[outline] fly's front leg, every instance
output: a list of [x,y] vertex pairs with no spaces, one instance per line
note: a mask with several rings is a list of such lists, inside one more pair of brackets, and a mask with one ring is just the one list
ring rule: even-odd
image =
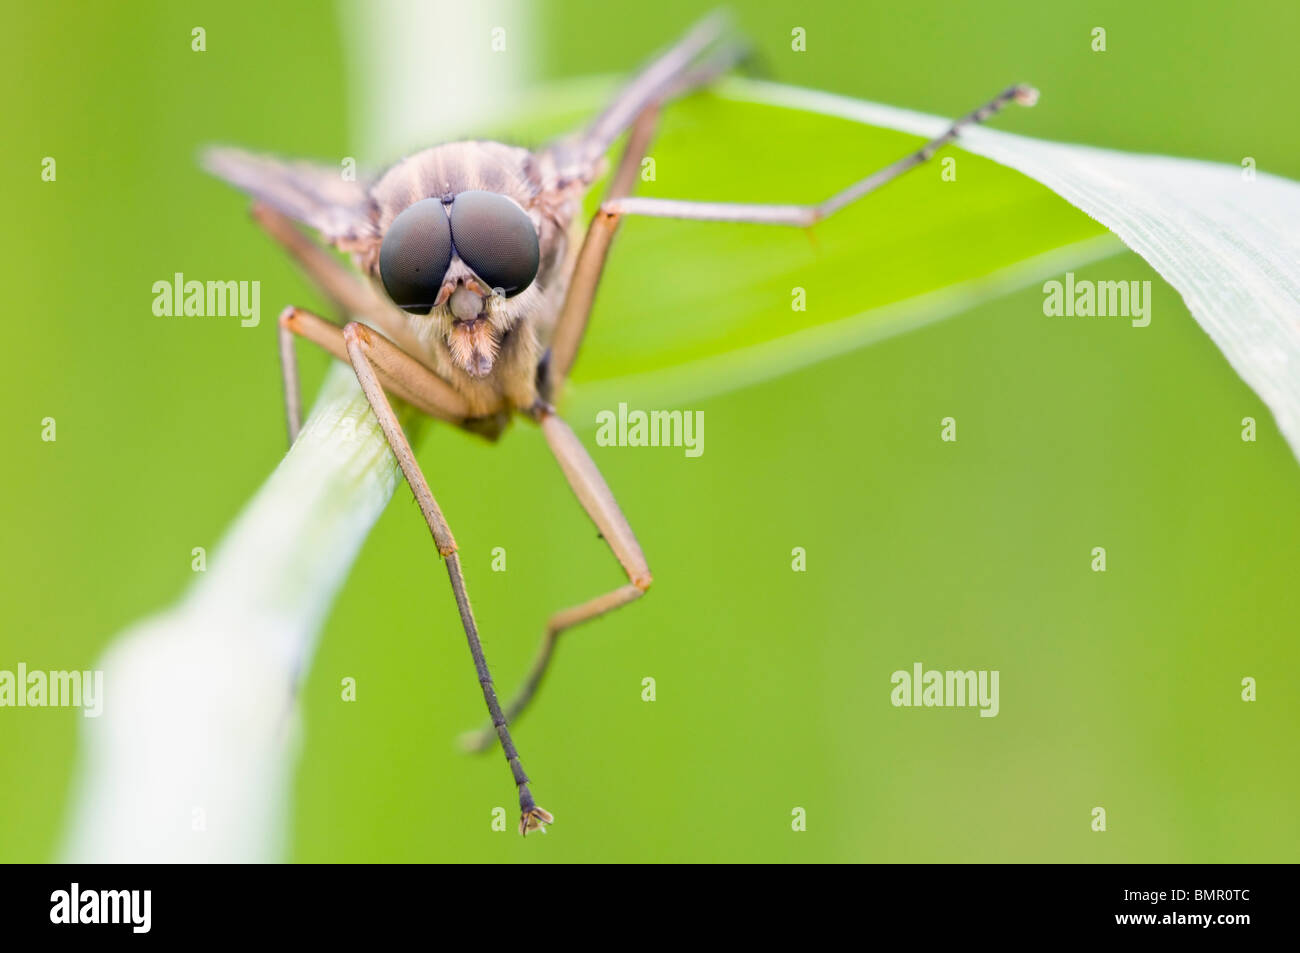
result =
[[[553,655],[559,637],[564,631],[640,598],[652,583],[652,577],[641,547],[607,484],[581,442],[565,422],[550,409],[545,407],[534,411],[548,443],[573,491],[611,549],[628,577],[628,583],[588,601],[555,614],[549,621],[536,659],[520,690],[508,707],[508,719],[515,720],[536,693]],[[487,728],[463,736],[462,743],[471,750],[484,750],[492,744],[492,729]]]
[[511,770],[518,793],[521,813],[520,833],[541,829],[553,820],[552,815],[534,802],[528,781],[496,695],[469,600],[454,539],[380,382],[379,372],[392,358],[381,338],[364,325],[354,322],[348,324],[342,332],[347,354],[367,399],[412,490],[445,564],[496,739],[500,743]]
[[[381,336],[372,335],[379,370],[385,387],[402,399],[427,415],[464,427],[470,409],[461,395],[424,365]],[[282,310],[278,320],[279,345],[290,442],[294,441],[301,426],[301,406],[296,357],[293,342],[294,336],[300,336],[312,341],[341,361],[350,362],[344,336],[344,328],[302,309],[291,307]]]

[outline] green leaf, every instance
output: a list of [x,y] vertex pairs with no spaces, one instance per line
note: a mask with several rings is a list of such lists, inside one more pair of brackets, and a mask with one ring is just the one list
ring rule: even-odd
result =
[[[1103,225],[1144,258],[1181,293],[1190,311],[1237,371],[1271,409],[1294,452],[1300,451],[1300,185],[1263,172],[1180,158],[1142,155],[1036,140],[983,126],[970,130],[931,162],[818,225],[809,237],[789,228],[631,219],[615,248],[575,380],[583,408],[603,406],[616,394],[688,399],[751,384],[946,316],[1117,252]],[[943,132],[951,120],[809,90],[735,79],[669,109],[654,147],[655,181],[642,183],[639,195],[724,201],[815,202],[911,150],[919,142]],[[790,311],[795,286],[807,291],[807,312]]]
[[[577,394],[588,393],[583,385],[650,373],[726,355],[854,318],[855,331],[816,338],[844,348],[936,318],[933,307],[919,307],[900,323],[897,305],[943,291],[943,317],[1023,285],[1051,265],[1049,275],[1121,250],[1100,225],[1064,203],[1047,188],[992,161],[948,147],[932,161],[811,229],[628,218],[615,241],[574,378]],[[764,88],[732,82],[724,95],[701,93],[666,108],[651,153],[654,179],[643,175],[636,194],[651,197],[750,202],[816,202],[917,148],[923,137],[760,101]],[[509,128],[532,144],[582,121],[609,94],[607,85],[587,82],[539,96]],[[733,378],[734,386],[781,370],[741,355],[751,373]],[[806,310],[792,309],[795,288],[805,289]],[[541,103],[549,103],[554,118],[538,118]],[[987,276],[1010,269],[1002,281],[987,282]],[[806,360],[810,338],[795,345]]]

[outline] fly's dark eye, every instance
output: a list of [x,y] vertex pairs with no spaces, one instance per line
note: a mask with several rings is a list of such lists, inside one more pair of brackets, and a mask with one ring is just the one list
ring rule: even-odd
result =
[[533,282],[539,267],[539,241],[531,220],[521,207],[503,195],[485,191],[465,191],[456,196],[451,208],[451,231],[457,254],[482,280],[508,297],[520,293]]
[[431,198],[416,202],[398,214],[387,230],[381,245],[379,261],[381,279],[385,290],[394,303],[407,312],[424,315],[431,311],[438,294],[452,255],[452,241],[448,217],[440,200]]

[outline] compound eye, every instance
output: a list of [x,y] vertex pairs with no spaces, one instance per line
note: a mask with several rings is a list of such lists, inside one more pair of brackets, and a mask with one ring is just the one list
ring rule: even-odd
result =
[[477,190],[462,192],[456,196],[451,208],[451,230],[456,251],[475,274],[494,289],[509,297],[524,291],[536,277],[539,266],[539,244],[537,232],[526,212],[512,200],[498,193]]
[[428,198],[417,202],[406,208],[393,220],[382,241],[379,258],[380,276],[385,290],[394,303],[407,312],[426,316],[433,308],[451,259],[452,249],[451,232],[447,214],[440,199]]

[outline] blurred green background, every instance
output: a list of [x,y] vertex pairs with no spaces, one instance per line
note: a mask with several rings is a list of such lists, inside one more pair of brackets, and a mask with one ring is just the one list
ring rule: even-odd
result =
[[[537,706],[516,731],[539,800],[558,816],[547,839],[491,831],[491,808],[513,804],[502,759],[459,755],[453,738],[482,720],[481,699],[429,537],[404,486],[372,534],[331,616],[303,694],[306,741],[296,786],[290,857],[300,861],[485,860],[1295,861],[1300,858],[1298,726],[1300,471],[1267,412],[1152,269],[1126,252],[1078,270],[1080,277],[1154,282],[1153,324],[1044,318],[1036,286],[936,325],[741,391],[685,405],[706,412],[706,450],[595,448],[593,418],[573,419],[638,532],[657,582],[643,602],[568,636]],[[116,632],[185,591],[193,546],[211,547],[284,452],[273,315],[283,303],[325,304],[247,219],[243,200],[196,169],[196,148],[215,141],[304,156],[367,155],[348,128],[346,32],[328,5],[233,2],[135,5],[127,12],[52,3],[23,9],[0,40],[9,107],[2,167],[10,206],[3,257],[13,330],[5,373],[0,667],[89,668]],[[1296,3],[839,3],[737,4],[737,18],[772,78],[945,115],[964,112],[1010,82],[1029,79],[1044,91],[1040,107],[1000,117],[998,127],[1043,137],[1210,159],[1300,178],[1294,127]],[[963,202],[953,203],[933,168],[887,190],[816,236],[663,222],[629,222],[616,245],[573,397],[600,381],[858,313],[1100,233],[1097,224],[1014,173],[958,152]],[[622,581],[532,426],[519,423],[498,447],[431,427],[418,452],[458,538],[497,683],[513,688],[531,658],[547,614]],[[701,97],[668,111],[652,195],[814,200],[909,148],[908,137]],[[0,709],[0,861],[53,859],[65,814],[80,715],[68,710]],[[560,0],[531,5],[524,38],[536,80],[629,71],[707,8],[682,1],[618,7]],[[913,664],[1001,671],[1001,714],[891,708],[889,675]],[[190,277],[261,280],[263,323],[153,318],[151,284],[179,270]],[[309,394],[328,360],[301,347]],[[562,130],[561,116],[537,116],[523,138]],[[809,313],[791,314],[791,286],[809,288]],[[938,441],[943,416],[958,419],[958,443]],[[359,701],[339,701],[339,679],[357,678]],[[1091,547],[1107,547],[1108,572],[1090,572]],[[40,181],[41,157],[57,157],[58,182]],[[1259,420],[1258,443],[1240,440],[1242,417]],[[1240,701],[1242,677],[1258,679],[1259,701]],[[429,46],[460,42],[454,17]],[[1108,809],[1108,832],[1089,831],[1095,805]],[[208,52],[190,52],[194,25],[207,28]],[[39,440],[43,417],[58,419],[57,443]],[[807,52],[790,51],[791,27],[807,29]],[[1108,52],[1090,50],[1092,27],[1107,28]],[[808,572],[791,572],[792,547],[807,549]],[[508,550],[508,572],[488,570],[496,546]],[[807,809],[807,832],[790,831],[793,807]],[[641,701],[643,677],[657,679],[657,702]]]

